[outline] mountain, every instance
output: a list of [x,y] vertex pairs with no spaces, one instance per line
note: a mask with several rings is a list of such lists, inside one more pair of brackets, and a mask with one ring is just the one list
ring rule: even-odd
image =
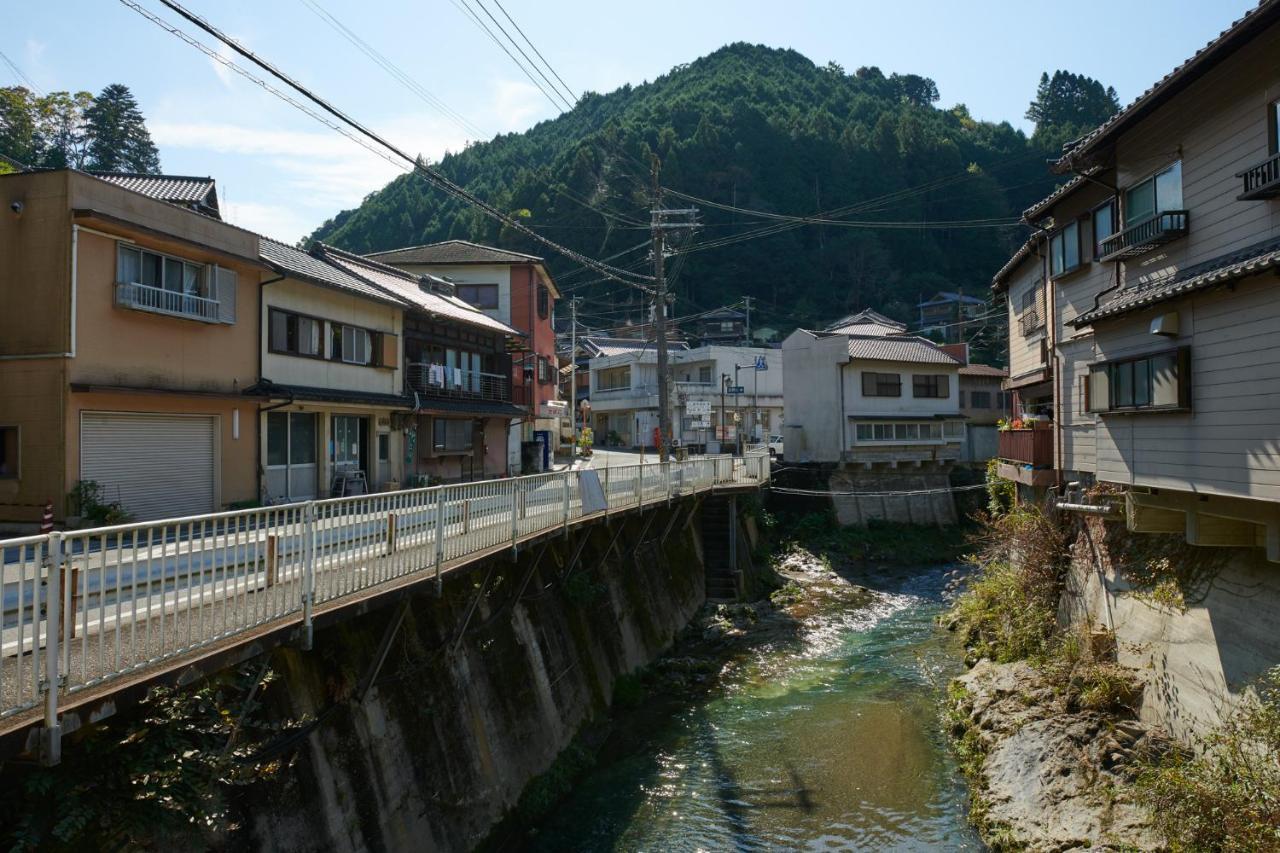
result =
[[[756,296],[759,326],[824,325],[843,313],[868,305],[907,322],[914,320],[916,301],[942,289],[985,295],[992,275],[1026,233],[1021,225],[992,226],[984,220],[1007,221],[1054,187],[1045,165],[1048,150],[1011,126],[974,120],[963,105],[938,109],[936,85],[924,76],[885,74],[873,66],[847,73],[834,62],[821,67],[795,51],[737,43],[636,87],[627,85],[609,94],[587,93],[573,110],[518,134],[507,134],[447,155],[436,165],[446,176],[555,241],[600,259],[639,246],[647,236],[650,153],[659,155],[662,186],[723,205],[799,216],[840,209],[829,216],[859,223],[856,227],[829,225],[786,228],[760,238],[728,240],[778,223],[696,202],[703,222],[686,257],[672,260],[677,317]],[[461,237],[545,256],[563,288],[588,297],[582,312],[590,326],[641,316],[640,293],[614,282],[585,283],[599,278],[432,188],[418,175],[402,176],[318,228],[311,237],[358,253]],[[614,263],[645,268],[646,250],[637,248]],[[687,207],[690,201],[667,194],[666,207]]]

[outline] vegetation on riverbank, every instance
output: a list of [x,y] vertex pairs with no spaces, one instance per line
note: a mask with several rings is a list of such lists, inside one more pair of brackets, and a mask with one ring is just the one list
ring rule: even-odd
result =
[[798,547],[832,563],[912,565],[932,565],[959,561],[965,552],[973,527],[967,524],[937,527],[872,520],[866,527],[841,526],[831,510],[795,514],[762,512],[759,517],[767,548],[775,555],[784,555]]

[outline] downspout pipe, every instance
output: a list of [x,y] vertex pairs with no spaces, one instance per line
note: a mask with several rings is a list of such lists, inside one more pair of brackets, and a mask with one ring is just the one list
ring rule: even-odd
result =
[[[256,412],[256,421],[254,425],[254,435],[256,466],[256,486],[260,499],[264,497],[264,473],[261,456],[262,433],[262,414],[271,410],[292,404],[292,397],[286,402],[266,407],[258,406]],[[257,322],[258,326],[257,345],[257,372],[260,382],[263,378],[263,351],[266,344],[264,335],[263,320],[264,299],[262,288],[285,279],[286,275],[278,275],[277,277],[261,281],[257,295]]]

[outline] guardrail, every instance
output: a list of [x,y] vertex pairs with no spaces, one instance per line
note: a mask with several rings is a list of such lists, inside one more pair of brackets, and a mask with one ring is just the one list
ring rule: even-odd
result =
[[309,643],[314,608],[412,574],[440,579],[443,565],[516,544],[526,536],[568,527],[574,521],[721,487],[764,484],[770,475],[768,454],[759,453],[740,458],[724,456],[563,472],[332,499],[27,537],[0,541],[0,720],[45,704],[45,728],[56,730],[59,698],[280,620],[301,622],[304,643]]

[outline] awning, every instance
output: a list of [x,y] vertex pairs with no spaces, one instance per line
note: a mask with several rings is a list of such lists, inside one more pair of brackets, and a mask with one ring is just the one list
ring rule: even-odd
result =
[[397,409],[410,409],[414,406],[412,397],[404,394],[392,394],[280,384],[263,379],[246,389],[243,394],[247,396],[281,400],[363,405]]

